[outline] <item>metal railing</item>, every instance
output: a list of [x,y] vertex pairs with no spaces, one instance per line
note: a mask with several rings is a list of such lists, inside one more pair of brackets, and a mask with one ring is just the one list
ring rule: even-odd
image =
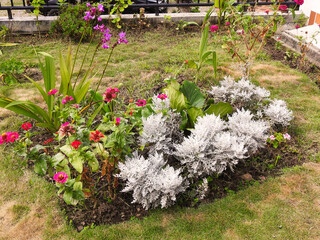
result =
[[[187,3],[182,0],[156,0],[156,2],[150,2],[150,0],[142,0],[146,3],[134,3],[128,6],[128,9],[136,9],[143,8],[154,9],[155,14],[158,16],[161,8],[165,8],[172,7],[199,7],[210,6],[214,5],[214,0],[208,0],[205,2],[200,2],[200,0],[197,0],[194,2]],[[26,0],[21,0],[22,5],[14,5],[13,0],[10,0],[12,6],[2,6],[0,2],[0,11],[7,11],[8,19],[13,19],[12,11],[17,10],[26,10],[33,11],[35,8],[26,4]],[[274,3],[270,0],[239,0],[233,5],[245,4],[249,4],[252,6],[259,5],[257,6],[266,5],[271,5]],[[41,8],[41,12],[48,12],[53,9],[54,10],[58,10],[60,6],[54,5],[44,4]],[[282,5],[293,6],[297,4],[293,1],[289,0],[285,0],[281,2]],[[87,2],[84,0],[80,0],[80,2]],[[113,4],[108,5],[112,8]]]

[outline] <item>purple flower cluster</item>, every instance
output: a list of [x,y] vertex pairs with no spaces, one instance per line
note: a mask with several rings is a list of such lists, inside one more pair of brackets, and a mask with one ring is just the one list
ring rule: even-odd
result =
[[97,20],[100,21],[102,21],[102,18],[98,15],[100,15],[100,13],[104,11],[103,6],[104,5],[99,4],[97,8],[96,7],[92,7],[91,6],[90,3],[87,3],[87,7],[89,8],[90,7],[92,8],[90,8],[91,9],[85,12],[86,15],[82,18],[87,21],[94,19],[97,15]]

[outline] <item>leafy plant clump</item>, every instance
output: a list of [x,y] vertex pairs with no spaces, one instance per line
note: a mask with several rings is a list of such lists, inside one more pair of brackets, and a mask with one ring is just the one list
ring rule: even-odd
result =
[[15,84],[18,82],[17,77],[25,71],[25,67],[24,63],[13,58],[0,63],[0,79],[4,85],[5,84],[10,85]]

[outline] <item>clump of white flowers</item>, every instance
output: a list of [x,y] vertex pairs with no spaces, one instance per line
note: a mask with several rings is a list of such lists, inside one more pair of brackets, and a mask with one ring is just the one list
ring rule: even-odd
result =
[[227,102],[238,108],[248,107],[252,104],[260,103],[270,96],[270,92],[265,89],[255,85],[245,78],[240,79],[237,83],[232,77],[229,76],[224,78],[224,80],[220,82],[220,86],[213,86],[209,93],[213,98],[217,102],[222,101]]
[[264,112],[264,113],[270,120],[271,124],[276,125],[289,126],[290,124],[290,122],[293,118],[293,112],[288,109],[285,101],[275,99],[274,101],[273,99],[269,105],[265,107]]
[[167,166],[162,154],[155,153],[154,155],[150,155],[146,160],[143,156],[139,156],[137,152],[134,152],[131,158],[127,157],[125,163],[119,163],[120,173],[117,175],[122,179],[126,180],[126,187],[121,191],[126,192],[133,191],[133,203],[140,203],[145,209],[154,208],[160,206],[165,208],[173,204],[176,200],[176,196],[180,193],[184,192],[189,184],[187,180],[180,176],[180,169],[175,170],[173,167]]

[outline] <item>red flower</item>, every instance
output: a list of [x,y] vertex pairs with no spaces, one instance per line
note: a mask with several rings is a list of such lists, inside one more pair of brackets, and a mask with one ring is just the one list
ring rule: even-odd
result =
[[105,101],[108,102],[112,101],[111,100],[116,98],[117,96],[116,92],[117,94],[119,91],[119,89],[117,88],[108,88],[107,90],[106,88],[106,93],[103,94],[104,98],[105,96]]
[[30,123],[23,123],[21,127],[22,128],[27,131],[32,127],[32,124]]
[[216,25],[212,25],[210,28],[211,32],[215,32],[220,28]]
[[298,5],[302,5],[304,2],[304,0],[294,0]]
[[285,11],[289,8],[285,5],[280,5],[279,8],[279,10],[284,11]]
[[71,143],[71,147],[72,145],[76,151],[77,150],[79,146],[80,144],[81,146],[81,142],[79,141],[74,141]]
[[268,14],[269,14],[269,10],[266,10],[265,13]]
[[188,60],[184,60],[186,65],[187,63],[188,65]]
[[49,139],[44,142],[45,145],[51,142],[53,142],[53,138]]
[[101,133],[102,132],[96,130],[95,132],[91,132],[90,135],[89,140],[91,141],[98,142],[96,141],[101,141],[100,137],[101,138],[105,136]]

